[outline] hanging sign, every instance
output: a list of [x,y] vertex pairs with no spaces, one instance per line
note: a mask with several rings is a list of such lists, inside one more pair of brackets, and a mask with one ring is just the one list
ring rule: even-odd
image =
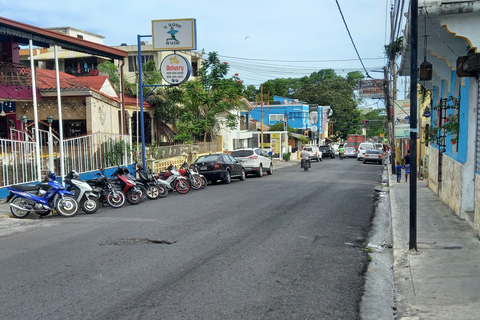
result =
[[170,54],[165,57],[162,62],[160,66],[160,71],[162,76],[166,82],[172,85],[178,85],[186,81],[190,76],[191,71],[191,67],[189,61],[184,57],[180,55],[176,54]]
[[196,19],[176,19],[174,20],[152,20],[152,29],[153,49],[156,50],[196,50]]

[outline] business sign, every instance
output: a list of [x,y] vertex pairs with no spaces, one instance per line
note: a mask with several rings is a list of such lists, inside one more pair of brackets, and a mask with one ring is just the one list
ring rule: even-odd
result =
[[384,98],[384,92],[383,92],[385,84],[385,80],[381,79],[375,79],[373,80],[360,80],[359,83],[359,94],[360,98],[364,98],[377,99]]
[[394,134],[395,138],[410,138],[410,99],[404,100],[398,100],[394,101],[394,115],[393,113],[394,121]]
[[166,56],[163,60],[160,66],[160,71],[162,76],[166,82],[172,85],[178,85],[184,82],[189,78],[191,71],[191,67],[189,61],[184,57],[177,54],[172,54]]
[[152,29],[153,49],[156,50],[170,51],[175,50],[196,50],[196,19],[177,19],[175,20],[152,20]]

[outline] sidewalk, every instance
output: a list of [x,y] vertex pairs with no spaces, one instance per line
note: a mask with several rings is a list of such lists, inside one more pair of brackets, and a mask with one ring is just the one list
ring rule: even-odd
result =
[[480,319],[480,240],[474,236],[473,229],[466,222],[459,219],[449,207],[440,200],[427,186],[427,182],[419,181],[417,185],[417,250],[408,251],[409,235],[409,183],[404,183],[404,175],[401,183],[396,183],[396,175],[390,174],[390,192],[393,234],[395,292],[397,305],[397,320],[437,320],[444,319],[467,320]]

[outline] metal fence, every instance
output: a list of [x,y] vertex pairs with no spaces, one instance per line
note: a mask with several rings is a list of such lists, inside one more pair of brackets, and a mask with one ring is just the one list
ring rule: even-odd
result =
[[[96,170],[100,168],[108,168],[132,163],[130,136],[115,134],[98,133],[90,135],[63,140],[63,156],[65,174],[74,169],[78,172],[87,172]],[[36,152],[36,142],[29,141],[0,139],[0,175],[1,187],[17,184],[28,183],[37,181],[38,174]],[[48,131],[39,130],[40,164],[41,176],[51,170],[60,175],[60,160],[59,139]],[[20,133],[16,133],[23,139],[31,139]]]

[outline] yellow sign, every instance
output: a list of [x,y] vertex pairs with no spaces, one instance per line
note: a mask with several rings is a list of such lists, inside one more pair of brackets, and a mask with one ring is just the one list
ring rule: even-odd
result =
[[271,136],[272,139],[280,139],[280,133],[272,133]]

